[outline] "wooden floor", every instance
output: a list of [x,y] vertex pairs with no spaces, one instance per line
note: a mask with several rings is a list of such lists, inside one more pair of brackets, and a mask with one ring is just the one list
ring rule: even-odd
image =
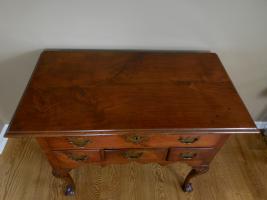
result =
[[65,197],[62,193],[62,184],[60,180],[53,177],[50,172],[51,170],[48,164],[35,141],[28,139],[10,139],[4,152],[0,157],[0,200],[52,200],[75,199],[98,200],[173,200],[181,199],[200,200],[255,200],[267,199],[267,146],[259,135],[251,136],[232,136],[211,164],[209,172],[193,180],[194,191],[189,194],[184,194],[178,186],[189,169],[185,164],[175,164],[163,167],[156,164],[152,164],[142,165],[134,163],[125,165],[113,165],[105,167],[101,167],[93,165],[84,167],[73,171],[72,175],[77,186],[77,194],[73,197]]

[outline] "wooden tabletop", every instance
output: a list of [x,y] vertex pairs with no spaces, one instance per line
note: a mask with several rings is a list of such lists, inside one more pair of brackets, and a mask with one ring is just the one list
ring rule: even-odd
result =
[[194,132],[199,131],[209,132],[254,133],[258,132],[248,112],[230,80],[217,55],[213,53],[193,53],[146,51],[109,51],[77,50],[72,51],[58,50],[47,50],[42,53],[22,98],[14,115],[7,137],[32,135],[37,136],[61,134],[87,134],[99,132],[114,131],[121,132],[129,130],[155,131]]

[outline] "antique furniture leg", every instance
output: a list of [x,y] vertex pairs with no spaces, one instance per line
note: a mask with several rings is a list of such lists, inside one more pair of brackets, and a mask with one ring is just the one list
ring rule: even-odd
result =
[[193,168],[189,173],[185,179],[183,184],[182,187],[183,191],[186,192],[192,192],[193,190],[192,184],[190,182],[191,178],[195,177],[196,176],[200,175],[207,172],[209,170],[209,166],[207,165],[203,166],[193,167]]
[[53,168],[52,172],[53,176],[54,176],[58,178],[65,179],[63,180],[67,183],[66,184],[64,191],[64,194],[68,196],[76,194],[75,193],[75,185],[73,180],[69,173],[72,170],[70,169],[57,169]]
[[49,145],[47,144],[47,140],[43,138],[37,138],[37,141],[41,147],[42,150],[45,154],[49,162],[52,167],[52,173],[54,177],[60,178],[64,180],[66,184],[64,191],[64,194],[67,195],[74,195],[75,191],[75,185],[73,180],[69,173],[72,169],[67,168],[63,168],[57,158],[55,157],[50,149]]

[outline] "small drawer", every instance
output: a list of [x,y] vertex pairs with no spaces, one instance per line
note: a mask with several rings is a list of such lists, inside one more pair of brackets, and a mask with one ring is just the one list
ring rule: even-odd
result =
[[160,134],[139,134],[134,134],[112,135],[87,136],[81,137],[82,136],[66,137],[56,137],[46,138],[48,144],[51,148],[55,150],[66,149],[83,149],[106,148],[110,149],[127,148],[158,148],[181,147],[214,147],[219,144],[220,141],[224,139],[227,135],[213,134],[171,134],[164,133]]
[[203,165],[203,163],[207,163],[214,157],[216,153],[216,149],[210,148],[171,148],[167,159],[169,161],[184,161],[189,163],[192,162],[200,161]]
[[166,159],[167,151],[167,149],[121,149],[119,150],[104,150],[104,157],[105,161],[119,162],[139,161],[142,162],[161,161]]
[[97,162],[101,161],[101,157],[100,150],[65,150],[63,151],[53,151],[54,155],[55,155],[59,162],[59,164],[73,168],[76,167],[80,166],[82,164],[93,162]]

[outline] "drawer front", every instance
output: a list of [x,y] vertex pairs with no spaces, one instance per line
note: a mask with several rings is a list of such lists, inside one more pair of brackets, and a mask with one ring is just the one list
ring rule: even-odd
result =
[[184,161],[188,163],[200,163],[202,164],[210,162],[215,155],[217,151],[216,149],[210,148],[171,148],[167,159],[169,161]]
[[103,135],[95,136],[73,137],[55,137],[47,138],[47,142],[52,149],[76,149],[105,148],[114,149],[123,148],[154,148],[183,147],[216,147],[219,143],[227,135],[213,134],[179,134],[175,135],[167,134],[144,135],[138,134],[129,134],[127,135]]
[[137,161],[144,162],[159,161],[166,160],[167,153],[167,149],[121,149],[119,150],[104,150],[104,160],[108,162],[122,162]]
[[67,166],[71,168],[74,168],[86,163],[94,162],[98,162],[101,161],[101,157],[100,150],[67,150],[63,151],[53,151],[54,154],[57,159],[58,159],[59,163],[66,167]]

